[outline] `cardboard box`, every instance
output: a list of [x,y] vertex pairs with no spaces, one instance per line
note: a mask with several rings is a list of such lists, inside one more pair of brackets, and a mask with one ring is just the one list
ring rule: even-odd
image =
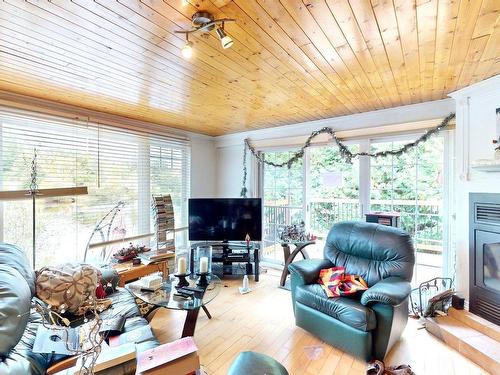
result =
[[199,357],[197,353],[197,348],[192,337],[186,337],[173,342],[161,345],[158,347],[148,350],[137,355],[137,368],[136,375],[183,375],[195,373],[199,370],[200,366]]
[[196,351],[195,352],[182,357],[175,360],[151,369],[144,372],[136,372],[136,375],[185,375],[196,374],[200,367],[199,357]]

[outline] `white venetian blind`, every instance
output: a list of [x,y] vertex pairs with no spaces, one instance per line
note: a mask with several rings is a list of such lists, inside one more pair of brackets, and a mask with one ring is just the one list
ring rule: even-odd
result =
[[[152,230],[150,216],[150,194],[171,194],[175,205],[177,227],[184,227],[187,222],[186,212],[189,188],[190,149],[189,140],[120,129],[99,124],[5,111],[0,111],[0,190],[28,189],[30,181],[30,166],[35,147],[38,155],[38,188],[47,188],[87,186],[90,194],[83,196],[37,199],[37,222],[36,237],[37,267],[64,261],[81,260],[91,233],[98,221],[121,200],[125,203],[124,209],[116,216],[110,231],[110,239],[146,234]],[[32,216],[31,201],[7,201],[0,203],[0,240],[17,244],[31,252]],[[92,242],[106,240],[97,235]]]

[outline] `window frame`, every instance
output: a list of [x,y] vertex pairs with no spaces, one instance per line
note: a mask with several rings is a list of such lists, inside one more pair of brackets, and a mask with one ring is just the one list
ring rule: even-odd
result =
[[[452,243],[453,233],[453,218],[452,214],[453,190],[453,170],[454,166],[453,159],[454,139],[453,135],[454,129],[449,130],[443,130],[438,136],[443,137],[444,144],[443,151],[444,154],[443,161],[443,246],[442,265],[443,275],[448,277],[452,275],[455,267],[454,244]],[[371,158],[367,156],[361,156],[359,159],[359,202],[361,209],[361,215],[363,216],[370,211],[371,175]],[[412,138],[417,138],[422,135],[422,131],[418,132],[411,132],[389,136],[387,135],[364,137],[349,140],[344,142],[346,145],[357,144],[359,148],[360,152],[369,152],[372,144],[377,143],[393,141],[407,141]],[[303,195],[304,215],[303,219],[306,224],[306,228],[310,228],[310,193],[308,195],[310,163],[310,148],[307,148],[303,156]],[[264,166],[258,163],[258,172],[254,177],[254,183],[258,187],[257,191],[259,197],[263,197],[264,171]],[[279,146],[257,148],[259,153],[282,151],[290,150],[299,147],[296,145],[281,145]],[[326,146],[337,147],[333,142],[322,142],[311,145],[311,147],[319,147]]]
[[[155,131],[132,129],[126,126],[122,127],[95,122],[42,114],[34,112],[0,107],[0,146],[3,145],[5,126],[11,126],[13,130],[18,128],[21,134],[30,134],[30,129],[37,129],[37,124],[47,124],[39,130],[48,138],[52,133],[64,137],[70,136],[72,131],[82,131],[84,143],[79,143],[85,151],[80,157],[88,157],[93,163],[90,168],[99,176],[100,171],[99,162],[99,147],[101,132],[107,133],[103,139],[104,144],[110,140],[115,143],[115,135],[118,142],[123,139],[137,147],[137,152],[130,160],[137,162],[137,170],[133,179],[137,178],[137,197],[130,203],[133,210],[137,210],[137,215],[133,214],[134,228],[130,233],[137,231],[138,235],[151,233],[151,183],[153,182],[151,164],[153,147],[162,147],[173,150],[172,162],[176,162],[180,166],[179,180],[180,184],[176,190],[180,192],[180,199],[181,212],[176,213],[176,223],[178,228],[187,228],[187,203],[191,193],[190,178],[191,152],[191,143],[189,138],[182,136],[173,136]],[[7,212],[4,207],[4,203],[0,200],[0,243],[5,241],[5,224]],[[3,160],[4,152],[0,152],[0,190],[12,190],[7,186],[3,186],[4,174],[4,165]],[[73,261],[79,261],[85,250],[77,241],[75,245]],[[43,148],[51,152],[59,149],[58,143],[52,141],[45,143]],[[69,187],[58,178],[64,179],[64,174],[56,174],[54,187]],[[63,163],[67,161],[71,163],[79,157],[69,153],[60,159]],[[180,245],[187,246],[187,234],[181,231],[178,235],[181,240]],[[11,146],[22,141],[12,135],[7,141]],[[69,225],[79,233],[80,222],[72,220]],[[73,204],[77,216],[79,204],[77,196]],[[97,192],[99,188],[99,177],[95,178],[96,185],[91,187]],[[28,255],[34,250],[30,246],[24,249]],[[112,206],[115,202],[111,196],[108,203]],[[24,179],[20,171],[19,184]],[[59,248],[57,252],[61,253],[63,249]],[[41,143],[46,142],[42,137]],[[102,211],[102,216],[107,212]],[[37,256],[38,260],[43,255]],[[37,253],[41,250],[37,247]],[[37,267],[41,265],[37,262]]]

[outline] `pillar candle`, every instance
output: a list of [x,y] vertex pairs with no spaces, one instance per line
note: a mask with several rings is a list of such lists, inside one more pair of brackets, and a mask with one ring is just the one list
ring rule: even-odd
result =
[[201,257],[200,260],[200,273],[207,273],[208,271],[208,257]]
[[187,270],[187,265],[186,258],[182,257],[178,259],[178,267],[177,273],[180,274],[185,274]]

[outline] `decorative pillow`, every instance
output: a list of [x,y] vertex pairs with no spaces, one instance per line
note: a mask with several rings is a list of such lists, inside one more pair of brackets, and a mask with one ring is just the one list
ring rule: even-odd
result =
[[349,275],[345,274],[345,267],[331,267],[333,268],[323,269],[320,272],[318,282],[324,289],[328,297],[332,297],[349,296],[368,289],[368,286],[361,276],[355,275]]
[[0,353],[0,357],[5,358],[9,353],[13,347],[17,345],[23,334],[28,323],[31,301],[31,292],[28,284],[22,275],[15,269],[7,265],[0,264]]
[[49,305],[54,311],[58,311],[62,313],[66,311],[76,315],[80,315],[86,312],[80,308],[88,301],[90,296],[94,297],[100,276],[100,272],[97,268],[84,264],[68,264],[70,263],[52,267],[45,267],[36,272],[36,289],[37,297]]

